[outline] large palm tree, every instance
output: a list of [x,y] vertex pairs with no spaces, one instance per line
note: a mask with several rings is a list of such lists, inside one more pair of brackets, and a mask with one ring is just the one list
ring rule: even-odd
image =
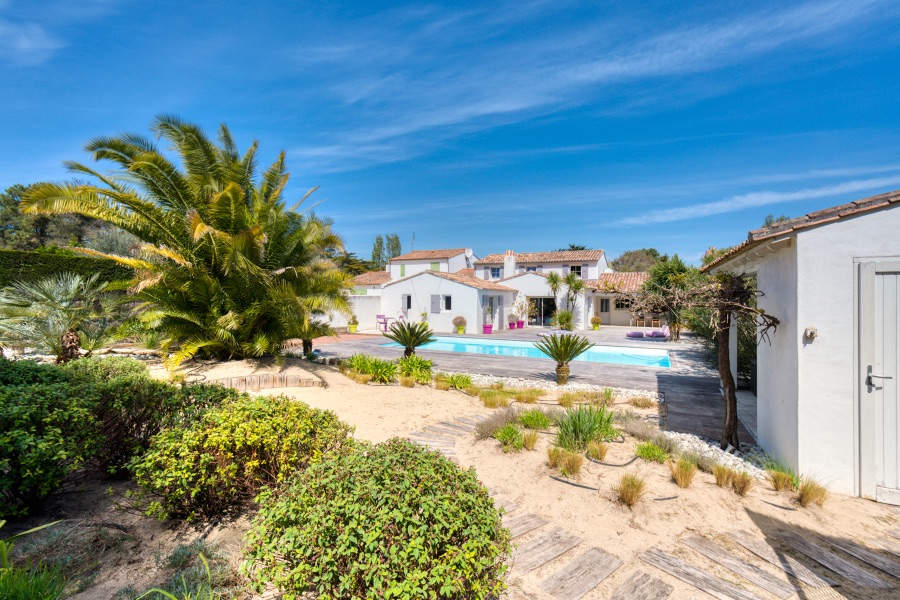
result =
[[156,118],[151,130],[179,156],[181,165],[176,165],[152,140],[133,133],[94,139],[85,146],[96,161],[110,161],[117,169],[103,173],[76,162],[65,163],[71,172],[97,180],[94,184],[36,184],[21,202],[25,212],[72,212],[104,220],[138,237],[143,242],[139,258],[98,254],[135,268],[138,273],[133,289],[143,303],[142,319],[162,333],[161,348],[170,368],[193,356],[233,359],[280,353],[285,340],[303,335],[316,318],[332,310],[348,313],[348,279],[325,254],[326,248],[342,249],[342,241],[331,229],[331,221],[295,210],[314,189],[289,210],[281,199],[288,177],[283,154],[261,174],[257,167],[257,141],[241,155],[227,126],[220,126],[217,145],[197,126],[165,114]]

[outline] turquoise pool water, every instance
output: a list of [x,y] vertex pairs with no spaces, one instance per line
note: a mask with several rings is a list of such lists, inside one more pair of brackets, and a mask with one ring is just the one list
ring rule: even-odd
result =
[[[424,350],[431,350],[517,357],[548,358],[530,342],[506,340],[488,340],[454,337],[437,337],[436,341],[419,347]],[[595,346],[574,360],[579,361],[668,368],[672,367],[667,350],[602,346]],[[399,347],[399,344],[391,342],[382,346]]]

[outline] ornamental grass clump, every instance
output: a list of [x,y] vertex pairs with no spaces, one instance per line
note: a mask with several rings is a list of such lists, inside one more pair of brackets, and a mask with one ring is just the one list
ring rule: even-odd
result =
[[453,373],[446,376],[447,381],[452,388],[460,390],[466,390],[474,385],[469,375],[461,373]]
[[533,451],[537,444],[539,437],[538,433],[535,431],[530,431],[522,434],[523,445],[525,449],[529,451]]
[[612,487],[618,501],[630,508],[637,504],[646,492],[646,483],[644,479],[636,474],[628,473],[624,473],[620,478],[617,483]]
[[698,470],[697,465],[682,457],[675,460],[671,460],[667,462],[669,468],[673,479],[679,488],[685,488],[689,487]]
[[716,485],[720,487],[730,487],[732,481],[736,473],[734,470],[724,465],[718,464],[713,467],[712,473],[715,479]]
[[513,425],[517,422],[518,414],[516,410],[512,408],[506,408],[506,409],[495,411],[484,419],[478,422],[475,428],[475,436],[477,440],[483,440],[493,437],[495,432],[499,429],[511,424]]
[[478,395],[486,408],[504,408],[509,406],[510,402],[509,395],[501,390],[483,389],[479,391]]
[[415,387],[416,381],[415,377],[407,376],[402,376],[402,374],[399,378],[399,384],[403,387],[411,388]]
[[432,372],[433,362],[415,355],[409,357],[401,358],[398,362],[398,371],[401,377],[413,377],[416,383],[427,384],[431,382],[433,377]]
[[481,600],[501,595],[507,559],[511,550],[509,531],[502,526],[501,515],[473,470],[462,470],[440,455],[405,440],[393,439],[374,446],[363,444],[345,456],[331,456],[296,475],[278,488],[264,490],[258,497],[260,509],[248,533],[243,570],[258,593],[271,584],[290,597],[299,598],[311,592],[318,598],[462,598]]
[[352,429],[341,421],[330,411],[314,409],[303,403],[286,397],[244,397],[205,411],[199,419],[187,426],[165,429],[154,437],[147,452],[131,463],[136,482],[151,499],[147,513],[162,518],[177,516],[189,518],[216,516],[234,506],[248,502],[264,486],[280,482],[293,473],[315,463],[328,453],[344,451],[350,443],[348,436]]
[[557,363],[556,372],[558,385],[563,385],[568,382],[570,372],[569,363],[594,346],[585,337],[572,334],[553,334],[534,343],[535,347]]
[[795,490],[794,483],[792,474],[787,472],[770,469],[766,471],[769,480],[774,490],[779,492],[784,490],[791,491]]
[[580,406],[567,410],[565,415],[559,419],[558,424],[557,445],[571,451],[583,452],[590,441],[608,441],[614,438],[618,433],[612,424],[612,414],[603,407],[585,406]]
[[828,495],[826,488],[814,480],[808,477],[803,477],[798,488],[797,499],[798,503],[803,507],[808,507],[812,502],[822,507],[827,499]]
[[565,450],[558,447],[554,446],[547,449],[548,465],[551,469],[555,469],[559,466],[561,458],[564,456]]
[[512,393],[513,398],[517,401],[528,404],[534,404],[539,398],[545,394],[544,390],[536,388],[526,388],[528,389],[513,390]]
[[669,458],[669,454],[664,450],[652,442],[643,442],[636,445],[635,450],[635,454],[640,458],[649,462],[664,463]]
[[559,467],[562,475],[568,478],[577,478],[585,460],[584,454],[563,450],[559,458]]
[[591,441],[587,446],[587,454],[591,459],[599,461],[604,461],[609,449],[608,444],[598,441]]
[[633,396],[627,399],[628,404],[636,408],[645,409],[654,408],[657,404],[657,402],[650,398],[645,396]]
[[743,497],[747,495],[754,485],[754,479],[752,475],[744,471],[736,471],[732,477],[731,484],[734,492]]

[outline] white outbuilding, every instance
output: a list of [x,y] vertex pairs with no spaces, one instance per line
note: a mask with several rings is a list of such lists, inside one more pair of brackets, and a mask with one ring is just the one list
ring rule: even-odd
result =
[[898,404],[898,325],[900,321],[900,190],[833,207],[750,232],[747,240],[704,268],[711,273],[723,271],[756,275],[762,294],[757,305],[781,321],[770,343],[760,343],[757,360],[756,433],[760,445],[802,475],[813,477],[833,490],[900,505],[900,408]]

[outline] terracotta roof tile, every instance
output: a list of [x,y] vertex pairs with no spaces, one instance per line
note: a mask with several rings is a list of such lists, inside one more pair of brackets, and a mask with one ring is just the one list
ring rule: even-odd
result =
[[466,248],[458,248],[456,249],[419,250],[412,251],[394,258],[390,261],[416,260],[437,259],[445,259],[454,257],[465,253]]
[[548,274],[535,271],[527,271],[522,273],[521,273],[504,278],[498,281],[507,281],[516,278],[528,275],[535,275],[547,278]]
[[803,216],[778,223],[771,226],[750,231],[746,240],[701,269],[702,272],[707,272],[725,263],[746,251],[748,249],[765,241],[779,236],[790,235],[801,230],[828,224],[846,218],[856,216],[880,209],[892,207],[900,201],[900,189],[833,207],[809,213]]
[[585,280],[585,285],[603,291],[627,293],[638,292],[649,277],[648,272],[615,272],[613,273],[601,273],[599,280]]
[[466,269],[461,269],[457,271],[456,270],[456,274],[463,276],[472,277],[474,277],[474,269],[472,268],[464,268]]
[[370,271],[357,276],[351,279],[351,282],[355,285],[381,285],[390,281],[391,277],[389,271]]
[[[517,264],[534,263],[551,263],[582,262],[587,261],[591,262],[600,260],[604,253],[603,250],[577,250],[573,251],[562,251],[542,252],[520,253],[515,254]],[[474,264],[479,265],[503,265],[505,254],[490,254],[479,260]]]
[[449,273],[429,270],[418,273],[405,278],[388,283],[386,287],[417,277],[425,275],[429,275],[449,280],[474,288],[487,290],[516,292],[517,290],[494,282],[485,280],[475,277],[462,275],[458,273]]

